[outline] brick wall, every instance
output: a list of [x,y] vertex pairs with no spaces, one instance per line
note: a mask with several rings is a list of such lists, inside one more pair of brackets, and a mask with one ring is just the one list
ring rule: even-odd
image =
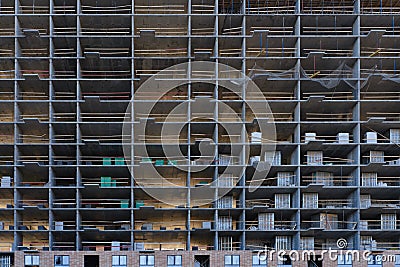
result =
[[[99,255],[99,267],[111,267],[112,255],[126,255],[127,257],[129,267],[139,267],[139,255],[146,254],[155,256],[156,267],[167,267],[167,255],[182,255],[183,267],[194,267],[194,255],[210,255],[210,267],[224,267],[224,255],[239,255],[241,267],[252,267],[252,257],[253,253],[250,251],[170,251],[156,251],[153,253],[141,253],[134,251],[118,251],[90,252],[84,251],[76,252],[72,251],[58,252],[45,252],[32,253],[31,254],[40,256],[40,267],[54,267],[54,255],[70,255],[70,267],[84,267],[84,255]],[[31,253],[18,251],[15,254],[15,267],[24,267],[24,255],[28,255]],[[322,264],[322,267],[337,267],[336,261],[329,260],[327,253],[325,259]],[[353,261],[353,267],[368,267],[367,261],[360,256],[360,261]],[[278,262],[277,259],[278,254],[273,254],[273,257],[268,259],[268,267],[276,267]],[[292,267],[307,267],[308,265],[307,261],[292,261]],[[378,254],[391,255],[400,254],[400,251],[388,251]],[[384,262],[382,267],[394,267],[394,262]],[[315,255],[320,255],[320,251],[315,251]]]

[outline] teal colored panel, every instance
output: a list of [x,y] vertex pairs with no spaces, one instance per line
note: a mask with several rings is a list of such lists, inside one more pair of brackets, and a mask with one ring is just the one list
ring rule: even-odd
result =
[[115,158],[115,165],[125,165],[125,161],[124,158]]
[[103,158],[103,165],[106,166],[112,165],[112,159],[110,158]]
[[155,166],[163,166],[164,164],[164,160],[156,160],[155,162]]

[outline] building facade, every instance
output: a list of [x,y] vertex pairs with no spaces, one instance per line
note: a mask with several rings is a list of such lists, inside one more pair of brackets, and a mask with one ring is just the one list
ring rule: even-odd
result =
[[[395,266],[400,262],[376,260],[377,255],[395,255],[400,248],[400,236],[397,213],[400,206],[400,78],[398,70],[400,63],[400,3],[393,0],[335,0],[331,1],[293,0],[258,1],[167,0],[0,0],[0,266],[139,266],[143,267],[158,266],[310,266]],[[250,98],[244,82],[239,84],[242,95],[233,94],[223,86],[223,80],[236,79],[221,68],[213,75],[199,71],[188,76],[210,77],[214,83],[187,83],[169,91],[156,101],[151,93],[136,94],[146,80],[165,68],[200,61],[213,62],[229,66],[244,74],[256,84],[270,109],[265,118],[255,117],[248,103],[262,100]],[[272,258],[256,261],[256,251],[265,250],[316,250],[339,249],[372,251],[369,260],[292,261]],[[172,204],[158,200],[141,187],[136,180],[144,177],[134,171],[144,164],[150,166],[184,191],[184,202]],[[174,119],[187,122],[175,140],[186,160],[176,160],[164,154],[161,129],[170,113],[183,105],[184,109]],[[147,157],[124,153],[124,121],[130,102],[133,110],[132,126],[145,119],[150,122],[143,134],[135,134],[131,147],[144,142],[148,153]],[[209,203],[197,205],[191,200],[193,190],[210,184],[213,191]],[[271,165],[256,191],[251,190],[251,179],[259,162]],[[212,144],[215,153],[204,163],[199,144],[206,140]],[[272,120],[276,134],[272,141],[261,134],[262,124]],[[164,189],[169,187],[152,177],[146,177],[147,187]],[[228,107],[239,120],[233,120],[219,111],[219,102]],[[150,114],[139,114],[134,107],[156,103]],[[210,103],[197,111],[194,102],[206,99]],[[274,145],[274,152],[263,152],[261,144]],[[177,71],[171,79],[184,79],[188,73]],[[222,121],[232,125],[236,134],[229,134]],[[229,188],[222,196],[217,192]]]

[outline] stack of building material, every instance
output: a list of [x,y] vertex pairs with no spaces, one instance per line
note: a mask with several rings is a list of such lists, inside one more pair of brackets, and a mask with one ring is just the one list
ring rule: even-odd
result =
[[1,179],[1,187],[11,187],[11,177],[9,176],[3,176]]

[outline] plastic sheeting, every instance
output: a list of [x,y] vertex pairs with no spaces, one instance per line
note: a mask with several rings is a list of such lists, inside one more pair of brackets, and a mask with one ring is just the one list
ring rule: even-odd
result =
[[[316,77],[309,76],[304,68],[300,66],[298,72],[296,66],[290,69],[282,71],[269,71],[264,69],[260,67],[255,64],[250,70],[248,74],[249,77],[254,80],[263,77],[275,79],[290,79],[297,78],[304,79],[312,81],[317,82],[322,86],[327,89],[332,89],[338,86],[342,81],[348,85],[355,90],[357,89],[357,80],[353,76],[353,68],[349,66],[344,62],[331,72],[323,75],[320,74]],[[375,66],[369,70],[361,72],[361,81],[360,88],[364,87],[371,82],[371,78],[375,77],[381,80],[386,80],[391,81],[396,83],[400,83],[400,70],[398,74],[388,74],[381,71]]]

